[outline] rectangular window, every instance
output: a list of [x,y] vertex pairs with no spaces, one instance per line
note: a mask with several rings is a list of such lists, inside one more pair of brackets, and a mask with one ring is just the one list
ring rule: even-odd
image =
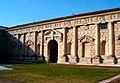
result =
[[100,23],[99,25],[100,29],[107,29],[108,27],[108,23],[107,22],[105,23]]

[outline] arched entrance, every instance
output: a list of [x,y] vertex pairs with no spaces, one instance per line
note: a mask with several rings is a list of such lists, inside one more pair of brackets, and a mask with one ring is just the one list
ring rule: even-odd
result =
[[48,44],[48,52],[50,63],[57,63],[58,57],[58,44],[56,40],[50,40]]

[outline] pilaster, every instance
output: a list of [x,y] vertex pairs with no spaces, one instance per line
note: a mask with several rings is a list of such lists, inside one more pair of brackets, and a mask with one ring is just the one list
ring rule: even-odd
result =
[[44,34],[42,33],[44,33],[42,29],[41,31],[41,36],[40,40],[41,38],[40,50],[40,62],[44,62],[44,53],[43,55],[44,51]]
[[113,32],[114,34],[113,26],[112,22],[110,22],[108,23],[109,33],[109,56],[114,56],[114,52],[113,45],[114,44],[113,41],[114,41],[113,36],[114,35]]
[[93,58],[93,63],[98,64],[101,62],[100,49],[100,28],[98,23],[94,24],[96,25],[96,33],[95,46],[95,51],[96,49],[95,56]]
[[36,54],[36,50],[37,44],[37,39],[36,34],[37,34],[35,30],[34,35],[34,54]]
[[44,44],[43,46],[44,42],[43,44],[44,38],[43,30],[41,30],[41,36],[40,40],[41,38],[40,50],[40,55],[43,56],[43,51],[44,47],[43,49]]
[[63,30],[63,55],[61,57],[60,63],[66,63],[67,51],[67,46],[66,48],[67,42],[67,34],[66,29],[68,28],[64,27]]
[[77,50],[77,29],[76,28],[78,27],[74,26],[73,29],[73,46],[72,51],[73,51],[71,56],[70,59],[70,63],[76,63]]
[[19,60],[20,54],[20,50],[19,52],[20,46],[20,34],[17,34],[17,41],[16,39],[17,43],[17,50],[18,54],[17,52],[17,57]]
[[106,58],[105,63],[106,64],[114,64],[115,62],[114,48],[114,44],[115,46],[114,41],[114,31],[113,22],[108,22],[109,36],[109,56]]
[[26,40],[25,36],[25,32],[23,35],[23,53],[25,56],[25,38]]

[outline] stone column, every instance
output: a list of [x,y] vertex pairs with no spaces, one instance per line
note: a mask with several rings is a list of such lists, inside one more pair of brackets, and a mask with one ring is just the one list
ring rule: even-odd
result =
[[24,37],[23,39],[24,35],[22,33],[21,35],[21,39],[22,49],[22,53],[21,54],[25,53],[23,51],[24,47],[23,49],[23,43],[24,45],[23,41]]
[[36,54],[36,52],[37,42],[36,31],[34,33],[34,50],[33,48],[34,54]]
[[43,43],[44,45],[43,40],[44,40],[43,37],[43,31],[41,29],[41,36],[40,40],[41,38],[40,50],[40,56],[43,56],[43,45],[44,47]]
[[[60,58],[62,59],[59,61],[58,60],[58,64],[60,62],[61,63],[65,63],[66,62],[67,52],[67,46],[66,48],[67,42],[67,34],[66,29],[68,28],[64,27],[63,30],[63,54]],[[59,58],[59,57],[58,56],[58,58]]]
[[41,30],[41,36],[40,41],[41,39],[40,48],[40,56],[39,60],[40,62],[44,62],[44,37],[43,30]]
[[64,28],[63,31],[63,43],[64,55],[66,55],[67,47],[66,49],[67,41],[67,37],[66,28]]
[[17,57],[19,61],[20,53],[19,49],[20,47],[20,34],[17,34],[17,45],[18,47],[17,48],[18,52]]
[[115,46],[114,41],[114,32],[113,23],[111,22],[108,23],[109,35],[109,56],[106,58],[105,63],[108,64],[114,64],[115,62],[114,49],[114,44]]
[[98,64],[99,64],[101,59],[100,54],[100,29],[99,24],[96,23],[95,26],[96,24],[96,33],[95,37],[96,35],[95,42],[95,51],[96,49],[95,56],[93,58],[93,63]]
[[114,39],[113,38],[114,33],[113,35],[114,30],[113,27],[112,22],[110,22],[108,23],[109,33],[109,56],[114,56],[113,51],[114,51],[113,46],[114,43],[113,42]]
[[96,51],[95,55],[99,57],[100,55],[100,29],[97,23],[96,25],[96,40],[95,41]]
[[77,52],[77,48],[76,50],[77,44],[77,33],[76,29],[77,31],[76,26],[74,26],[73,29],[73,46],[72,50],[73,52],[70,58],[70,63],[76,63],[76,57],[77,55],[76,56]]
[[25,33],[23,33],[23,55],[25,55]]

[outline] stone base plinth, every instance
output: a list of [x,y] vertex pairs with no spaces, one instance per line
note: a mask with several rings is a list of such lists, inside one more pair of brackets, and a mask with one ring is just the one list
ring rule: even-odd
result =
[[105,65],[106,64],[115,64],[115,57],[109,56],[104,60]]
[[80,57],[80,63],[83,64],[90,64],[91,62],[91,58],[86,57],[82,57],[81,59]]
[[94,60],[93,58],[93,63],[95,64],[99,64],[100,63],[100,59],[99,58],[95,58]]
[[117,64],[120,64],[120,58],[117,58]]
[[102,62],[102,58],[100,56],[97,56],[93,57],[92,63],[97,64],[103,63]]
[[58,57],[58,62],[56,63],[66,63],[66,58],[67,57],[63,56],[59,58]]
[[76,58],[74,57],[70,57],[69,62],[69,63],[74,64],[78,63],[76,62]]

